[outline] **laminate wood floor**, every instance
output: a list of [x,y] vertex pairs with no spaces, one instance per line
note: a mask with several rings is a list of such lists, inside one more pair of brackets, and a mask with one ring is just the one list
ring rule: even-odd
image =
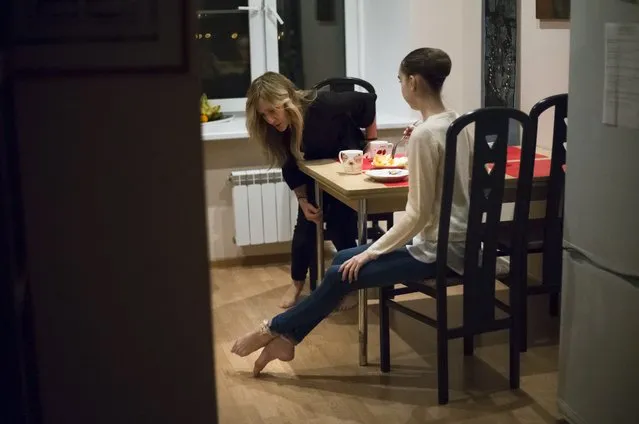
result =
[[[243,359],[229,353],[235,338],[254,328],[261,321],[281,311],[276,305],[289,283],[289,269],[287,264],[216,269],[212,271],[215,368],[219,417],[222,424],[266,423],[270,424],[301,423],[309,424],[356,423],[438,423],[499,424],[522,423],[557,423],[559,419],[556,404],[558,340],[558,320],[547,314],[547,296],[534,296],[529,300],[529,351],[522,355],[522,378],[520,391],[509,391],[507,375],[508,359],[507,333],[500,332],[478,338],[475,358],[463,358],[461,341],[450,342],[451,400],[445,407],[437,404],[436,381],[435,330],[400,314],[391,314],[391,373],[383,376],[379,370],[378,305],[369,304],[369,367],[360,367],[357,363],[357,318],[355,310],[329,316],[297,349],[295,360],[289,363],[271,363],[261,378],[251,378],[252,365],[257,353]],[[434,299],[411,295],[398,298],[406,305],[421,311],[434,311]],[[457,325],[461,316],[461,295],[452,291],[449,296],[450,325]]]

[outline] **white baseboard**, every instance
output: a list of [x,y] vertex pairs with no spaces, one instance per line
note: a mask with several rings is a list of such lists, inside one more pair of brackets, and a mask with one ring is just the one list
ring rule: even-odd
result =
[[587,424],[587,422],[581,417],[561,399],[558,399],[558,405],[560,414],[571,424]]

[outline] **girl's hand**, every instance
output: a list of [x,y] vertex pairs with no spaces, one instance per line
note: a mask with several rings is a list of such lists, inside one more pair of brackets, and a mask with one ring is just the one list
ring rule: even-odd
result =
[[360,269],[367,263],[375,259],[375,257],[366,251],[354,256],[346,261],[340,266],[339,270],[342,274],[342,280],[352,283],[357,280]]
[[415,125],[410,125],[404,130],[403,135],[404,138],[408,139],[412,133],[415,127]]
[[313,205],[305,198],[300,198],[298,201],[304,215],[307,220],[318,224],[321,222],[322,214],[320,210]]

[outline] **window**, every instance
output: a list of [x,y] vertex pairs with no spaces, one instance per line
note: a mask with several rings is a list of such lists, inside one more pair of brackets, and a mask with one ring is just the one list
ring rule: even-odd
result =
[[280,72],[288,77],[300,88],[309,88],[323,79],[335,76],[357,75],[356,62],[358,58],[356,49],[348,48],[355,54],[347,58],[347,43],[357,43],[357,9],[359,0],[200,0],[198,15],[198,29],[195,35],[201,67],[202,88],[209,98],[222,105],[223,111],[238,112],[244,109],[246,92],[252,80],[267,71]]
[[298,87],[309,88],[325,78],[340,76],[346,76],[344,0],[277,0],[277,6],[284,23],[278,25],[278,41],[277,48],[279,72],[291,79]]
[[222,103],[223,110],[239,110],[243,108],[242,101],[251,80],[265,71],[264,28],[262,5],[263,0],[200,0],[200,8],[197,13],[198,27],[195,35],[198,51],[203,92],[211,99],[225,99]]

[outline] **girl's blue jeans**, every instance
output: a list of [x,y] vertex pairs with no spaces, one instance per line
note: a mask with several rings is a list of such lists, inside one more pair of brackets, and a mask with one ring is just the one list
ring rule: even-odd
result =
[[340,251],[337,253],[322,282],[315,291],[292,308],[274,317],[271,321],[269,326],[271,331],[287,338],[294,343],[299,343],[327,316],[338,306],[340,302],[348,293],[359,289],[390,286],[403,281],[420,281],[436,277],[436,264],[420,262],[412,256],[405,247],[380,256],[376,259],[365,264],[359,271],[358,280],[352,283],[343,281],[339,268],[342,263],[367,249],[369,245],[364,245]]

